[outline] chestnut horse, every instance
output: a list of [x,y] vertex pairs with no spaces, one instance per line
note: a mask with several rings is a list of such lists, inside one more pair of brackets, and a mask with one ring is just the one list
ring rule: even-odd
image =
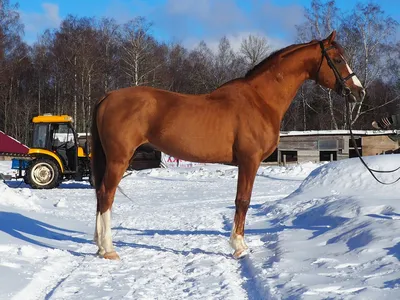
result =
[[332,89],[352,102],[361,101],[366,94],[362,85],[345,61],[343,50],[334,40],[337,32],[333,31],[327,38],[321,41],[315,40],[308,43],[292,45],[273,53],[244,76],[224,84],[209,94],[194,95],[182,94],[149,87],[129,87],[110,92],[96,103],[93,114],[92,133],[92,170],[95,182],[97,201],[96,227],[94,239],[98,247],[98,255],[110,259],[119,259],[118,254],[114,250],[111,235],[111,209],[117,187],[135,150],[139,145],[149,142],[164,153],[188,161],[198,162],[234,164],[238,166],[238,177],[235,203],[236,207],[230,240],[230,244],[234,251],[233,255],[236,259],[246,254],[248,248],[244,240],[244,226],[257,170],[261,162],[274,152],[278,144],[281,121],[297,91],[304,81],[310,79],[325,87]]

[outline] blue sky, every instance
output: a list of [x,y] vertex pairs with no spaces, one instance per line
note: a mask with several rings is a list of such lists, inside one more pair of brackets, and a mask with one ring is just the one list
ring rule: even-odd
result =
[[[10,0],[11,3],[19,3],[19,9],[22,20],[25,25],[25,40],[29,43],[34,42],[39,34],[46,28],[56,28],[65,17],[69,14],[80,16],[112,17],[122,23],[137,16],[143,16],[154,23],[152,32],[158,39],[166,41],[178,41],[189,47],[196,45],[199,41],[204,40],[210,45],[216,44],[221,37],[225,35],[234,43],[239,43],[242,37],[250,33],[266,35],[276,47],[295,41],[295,25],[303,22],[303,9],[310,5],[311,0],[50,0],[46,1],[40,0]],[[400,22],[400,6],[397,0],[378,0],[379,4],[387,14]],[[336,0],[337,6],[345,12],[355,7],[356,1],[350,0]]]

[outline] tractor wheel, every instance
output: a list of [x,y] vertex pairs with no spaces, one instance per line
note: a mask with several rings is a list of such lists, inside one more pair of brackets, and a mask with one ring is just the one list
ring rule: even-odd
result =
[[60,176],[60,172],[58,167],[52,160],[44,158],[40,158],[31,162],[28,167],[26,171],[26,181],[32,188],[37,189],[51,189],[56,187],[61,183]]

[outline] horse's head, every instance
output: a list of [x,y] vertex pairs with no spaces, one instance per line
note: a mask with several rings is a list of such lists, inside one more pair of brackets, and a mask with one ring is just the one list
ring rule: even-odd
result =
[[336,91],[340,95],[346,97],[349,102],[360,102],[364,99],[366,92],[360,81],[350,68],[345,58],[343,48],[335,41],[336,31],[334,31],[324,40],[319,42],[321,50],[321,61],[318,68],[316,76],[316,82]]

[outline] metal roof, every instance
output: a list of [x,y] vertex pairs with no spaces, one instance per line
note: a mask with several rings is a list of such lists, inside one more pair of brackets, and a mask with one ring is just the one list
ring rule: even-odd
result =
[[[348,130],[311,130],[309,131],[281,131],[280,134],[281,137],[290,136],[334,136],[341,135],[343,136],[350,135],[350,131]],[[353,134],[357,136],[370,136],[391,135],[400,135],[400,130],[352,130]]]

